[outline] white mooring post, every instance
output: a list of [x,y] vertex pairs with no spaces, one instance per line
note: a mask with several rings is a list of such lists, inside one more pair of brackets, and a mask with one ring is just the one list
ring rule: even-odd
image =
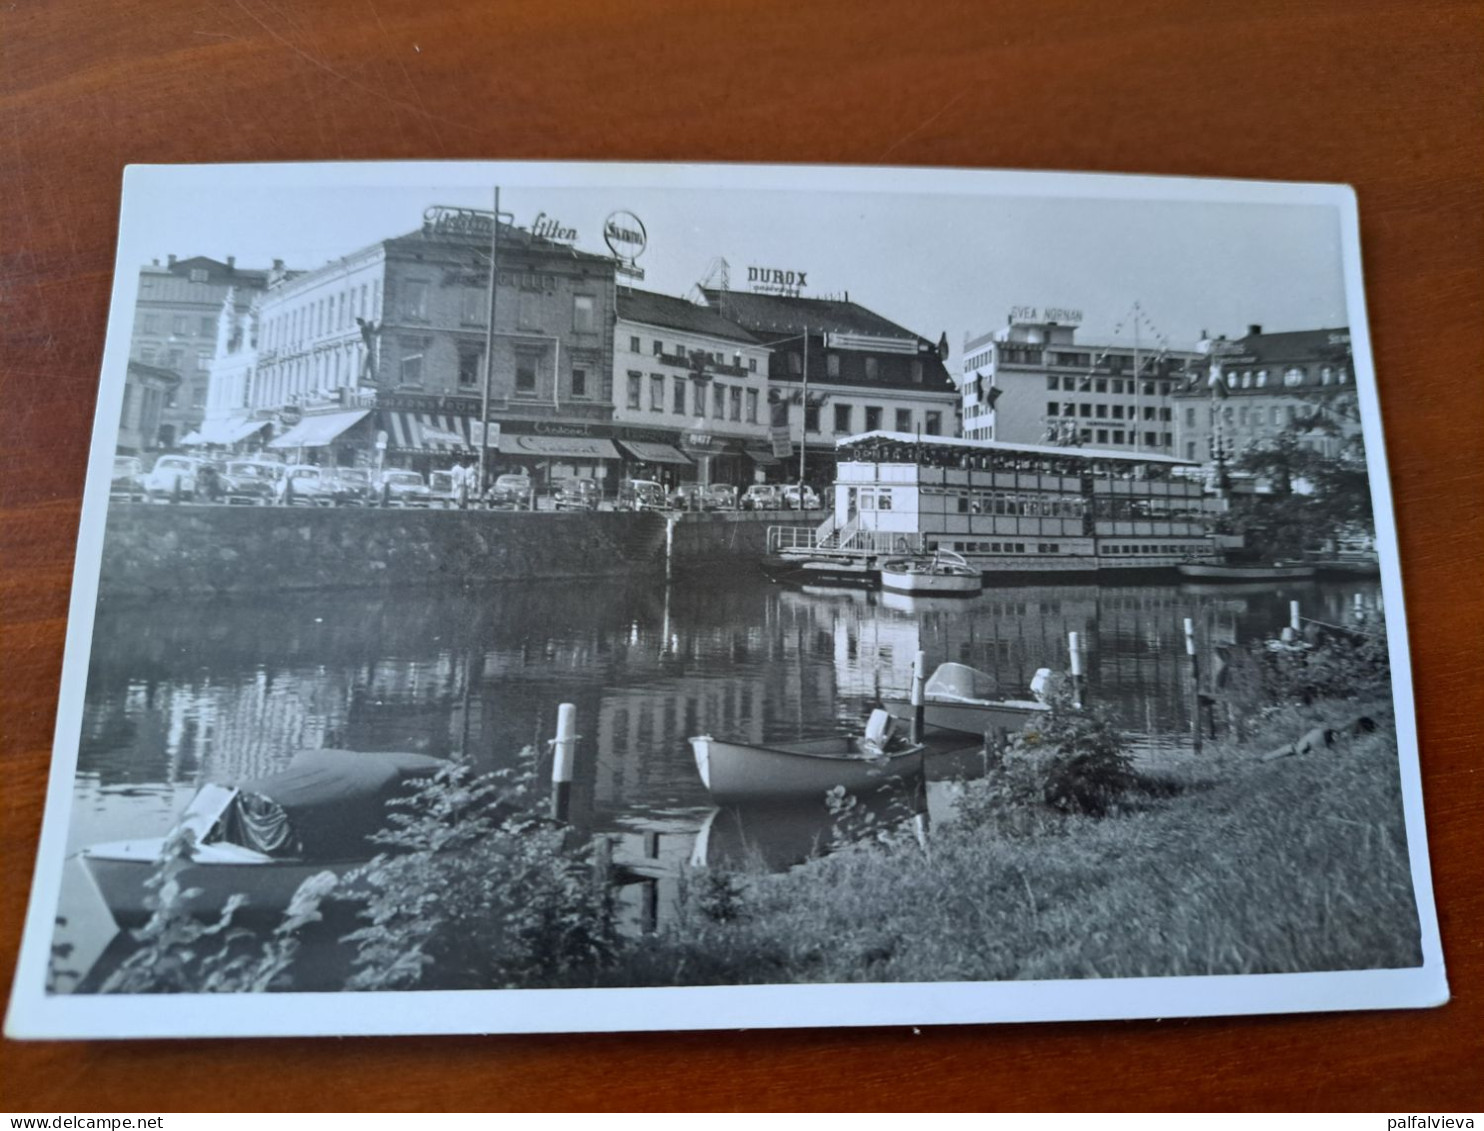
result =
[[1296,634],[1301,631],[1300,603],[1296,599],[1289,602],[1290,619],[1289,626]]
[[554,820],[566,822],[569,816],[576,735],[576,706],[570,703],[559,704],[552,773],[551,815]]
[[1198,755],[1202,749],[1201,702],[1199,664],[1193,622],[1192,618],[1183,618],[1183,628],[1186,654],[1189,658],[1192,682],[1192,729],[1193,749]]
[[915,744],[922,742],[925,731],[925,669],[926,659],[924,651],[918,650],[914,656],[912,672],[911,699],[913,714],[911,729],[911,741]]
[[1083,705],[1083,674],[1082,659],[1080,647],[1080,634],[1076,631],[1069,631],[1068,636],[1070,663],[1070,673],[1072,681],[1073,697],[1074,708],[1081,709]]
[[668,583],[672,579],[673,569],[673,552],[675,524],[679,516],[667,515],[665,519],[666,524],[665,537],[665,578]]

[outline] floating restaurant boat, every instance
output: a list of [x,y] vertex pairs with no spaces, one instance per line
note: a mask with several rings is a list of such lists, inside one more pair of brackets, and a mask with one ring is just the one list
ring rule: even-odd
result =
[[[198,792],[175,827],[193,832],[195,843],[189,864],[178,876],[182,891],[197,890],[187,903],[191,914],[216,918],[234,894],[246,898],[233,921],[272,921],[283,913],[301,883],[326,870],[340,878],[382,851],[370,838],[385,826],[388,804],[417,779],[428,777],[447,762],[420,754],[311,750],[296,754],[284,772],[231,786],[208,784]],[[169,836],[99,844],[83,849],[81,860],[118,926],[140,926],[152,916],[154,894],[145,884],[155,874]]]
[[743,805],[801,800],[821,800],[831,789],[842,788],[851,794],[869,794],[885,789],[921,787],[924,771],[924,754],[922,746],[895,748],[890,733],[892,720],[885,710],[874,711],[864,737],[838,736],[774,745],[757,745],[719,740],[707,735],[690,738],[700,777],[717,805]]
[[[946,663],[939,666],[924,684],[924,710],[925,738],[943,732],[980,737],[993,728],[1017,730],[1029,720],[1049,711],[1047,704],[1039,700],[1006,700],[993,697],[994,679],[988,675],[964,664]],[[914,708],[907,697],[883,698],[883,706],[894,718],[909,722],[914,718]],[[1038,682],[1043,676],[1044,669],[1037,673]]]
[[1315,577],[1317,571],[1315,565],[1302,563],[1245,564],[1231,563],[1191,563],[1180,563],[1177,568],[1181,576],[1192,581],[1215,582],[1263,582],[1279,580],[1307,580]]
[[1219,561],[1211,535],[1214,519],[1226,505],[1192,477],[1198,464],[1159,453],[915,436],[909,433],[875,431],[840,439],[831,516],[817,527],[781,526],[770,528],[764,568],[777,580],[796,580],[812,572],[874,585],[886,560],[948,550],[989,578],[1012,573],[1126,576],[1142,571],[1172,572],[1181,561]]
[[916,595],[958,595],[971,596],[983,591],[983,573],[978,567],[970,566],[961,555],[949,550],[938,549],[927,555],[888,559],[881,562],[880,577],[883,590]]

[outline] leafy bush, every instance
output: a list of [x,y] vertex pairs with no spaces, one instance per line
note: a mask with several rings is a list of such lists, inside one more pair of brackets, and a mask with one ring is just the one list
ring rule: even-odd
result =
[[346,937],[358,947],[349,988],[367,990],[419,988],[501,988],[575,984],[591,978],[617,946],[612,897],[608,885],[595,875],[590,844],[573,845],[569,830],[544,819],[539,811],[533,750],[522,752],[522,769],[477,776],[466,766],[451,763],[405,798],[394,802],[388,828],[374,839],[389,849],[349,879],[367,925]]
[[1249,653],[1257,666],[1262,698],[1271,705],[1297,700],[1307,705],[1321,699],[1349,700],[1390,695],[1390,659],[1384,621],[1359,630],[1311,626],[1304,639],[1287,644],[1280,641],[1255,642]]

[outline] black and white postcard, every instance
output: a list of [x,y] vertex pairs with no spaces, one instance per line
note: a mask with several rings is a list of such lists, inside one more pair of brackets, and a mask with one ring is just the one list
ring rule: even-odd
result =
[[7,1033],[26,1038],[548,1031],[959,1023],[1423,1007],[1448,997],[1429,876],[1401,581],[1361,277],[1356,199],[1344,186],[968,171],[736,166],[430,163],[130,168],[125,177],[117,268],[83,513],[47,808]]

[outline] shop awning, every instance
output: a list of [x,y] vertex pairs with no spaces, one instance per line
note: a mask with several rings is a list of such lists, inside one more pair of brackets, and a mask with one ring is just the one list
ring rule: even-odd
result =
[[271,441],[267,446],[274,449],[286,449],[316,447],[324,447],[335,441],[340,435],[366,417],[370,410],[363,409],[354,411],[313,415],[305,417],[287,432]]
[[468,418],[460,415],[401,412],[385,412],[390,447],[395,450],[458,453],[470,453],[476,450],[469,437]]
[[639,460],[646,463],[660,463],[690,465],[692,461],[672,445],[662,443],[625,440],[620,440],[621,446]]
[[512,435],[502,432],[499,438],[499,450],[502,455],[541,458],[616,459],[620,456],[612,441],[603,438],[538,435]]
[[195,430],[181,440],[181,445],[231,445],[239,442],[268,426],[272,422],[262,419],[247,419],[235,417],[205,421]]
[[776,457],[767,451],[756,449],[745,449],[745,454],[758,465],[766,467],[778,465],[781,461]]

